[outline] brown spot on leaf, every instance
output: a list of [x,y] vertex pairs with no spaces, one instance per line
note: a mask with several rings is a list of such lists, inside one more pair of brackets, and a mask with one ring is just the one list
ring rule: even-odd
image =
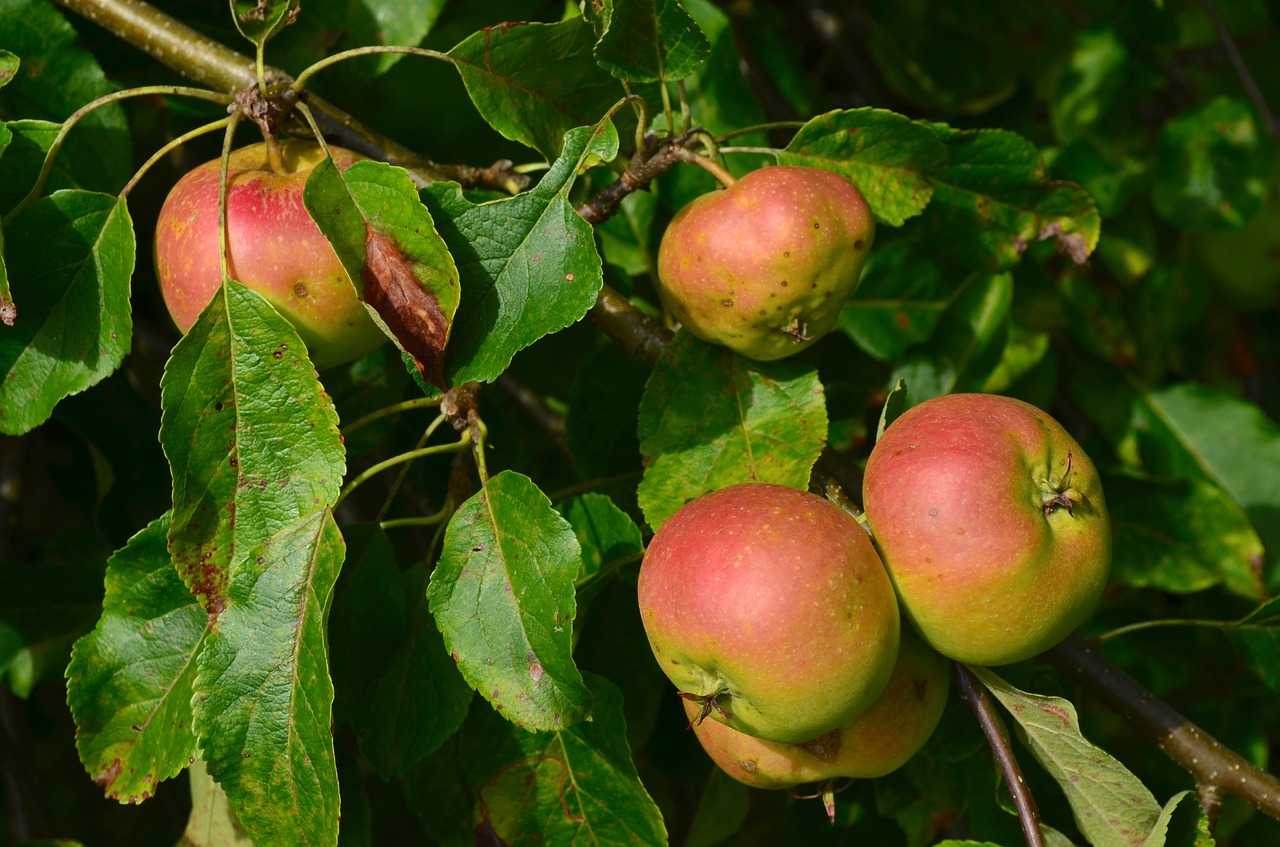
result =
[[2,322],[7,326],[13,326],[15,322],[17,313],[15,304],[10,300],[4,298],[0,298],[0,322]]
[[362,273],[365,298],[413,359],[424,377],[440,388],[444,388],[443,367],[445,346],[448,336],[449,322],[439,304],[438,298],[425,288],[414,272],[414,268],[391,238],[370,228],[366,235],[366,263]]
[[122,761],[117,757],[109,766],[96,776],[94,777],[94,781],[110,795],[110,789],[114,782],[120,775],[122,768]]
[[1085,239],[1080,233],[1064,233],[1061,223],[1057,221],[1053,221],[1041,229],[1038,236],[1040,240],[1055,238],[1058,250],[1065,253],[1075,264],[1082,265],[1087,261],[1089,254],[1089,249]]

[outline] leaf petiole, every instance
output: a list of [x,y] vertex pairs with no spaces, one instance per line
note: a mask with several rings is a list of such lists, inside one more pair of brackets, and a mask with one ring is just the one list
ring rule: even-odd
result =
[[348,482],[343,488],[334,504],[335,509],[354,490],[369,479],[382,471],[403,463],[412,461],[422,457],[464,451],[471,443],[471,431],[470,427],[462,432],[461,436],[457,441],[408,451],[373,465]]

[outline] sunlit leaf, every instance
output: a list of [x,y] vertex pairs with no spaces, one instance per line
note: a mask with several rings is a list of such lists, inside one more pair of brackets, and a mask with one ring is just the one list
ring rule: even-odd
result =
[[5,226],[5,262],[19,317],[12,328],[0,330],[0,432],[15,434],[25,432],[44,422],[61,399],[96,384],[119,366],[132,341],[130,282],[135,262],[135,239],[126,203],[109,195],[67,190],[39,199]]
[[456,511],[445,534],[441,558],[431,576],[429,589],[430,607],[448,648],[466,680],[509,721],[532,730],[562,729],[588,717],[592,700],[571,657],[570,644],[575,608],[573,582],[579,572],[580,549],[571,526],[552,509],[546,497],[528,478],[509,470],[492,478]]
[[159,783],[182,772],[196,752],[191,703],[196,658],[208,630],[208,616],[183,584],[169,557],[167,539],[170,517],[168,513],[147,526],[109,560],[102,616],[94,630],[77,641],[67,670],[68,702],[77,725],[76,742],[82,763],[109,798],[128,803],[141,802],[154,794]]
[[640,409],[639,425],[640,447],[648,462],[637,494],[647,522],[654,531],[673,513],[696,496],[739,482],[767,482],[805,488],[813,465],[827,440],[827,420],[823,388],[813,367],[795,359],[761,362],[746,359],[721,346],[700,341],[681,331],[666,349],[649,380]]
[[1081,734],[1074,705],[1064,699],[1031,694],[1018,690],[986,668],[969,668],[1009,711],[1017,724],[1020,736],[1040,763],[1054,778],[1067,796],[1077,825],[1093,847],[1142,847],[1160,817],[1160,808],[1151,792],[1117,760],[1085,739]]
[[547,334],[562,329],[580,319],[594,302],[604,280],[591,226],[578,214],[567,196],[579,168],[589,155],[611,159],[617,152],[617,136],[609,122],[593,127],[580,127],[566,135],[563,153],[534,189],[511,198],[476,204],[465,198],[457,183],[437,183],[422,195],[456,263],[462,284],[461,302],[456,315],[446,368],[450,385],[470,381],[493,381],[505,370],[515,353]]
[[947,152],[935,133],[925,126],[888,110],[867,108],[827,112],[810,120],[801,128],[778,158],[780,164],[820,167],[842,174],[860,190],[878,219],[896,227],[919,213],[930,203],[934,189],[927,176],[947,159]]

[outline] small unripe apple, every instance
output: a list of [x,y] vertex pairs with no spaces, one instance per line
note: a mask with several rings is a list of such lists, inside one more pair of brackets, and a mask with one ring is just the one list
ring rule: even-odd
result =
[[750,172],[726,189],[697,197],[677,213],[663,235],[658,254],[659,294],[665,308],[698,338],[725,345],[751,359],[775,360],[805,349],[835,325],[839,312],[856,287],[873,242],[875,220],[862,194],[842,176],[822,169],[793,166],[771,166]]
[[731,777],[752,787],[777,789],[841,778],[876,778],[897,770],[921,749],[937,727],[946,705],[950,680],[950,663],[909,630],[903,629],[898,659],[887,687],[871,706],[847,723],[819,737],[800,744],[779,744],[750,736],[715,721],[696,721],[697,705],[685,700],[685,711],[702,746],[712,760]]
[[[227,207],[228,275],[263,295],[296,328],[318,369],[360,358],[387,340],[366,311],[333,248],[306,211],[301,197],[310,172],[324,157],[323,149],[311,141],[286,140],[280,144],[287,173],[272,171],[264,142],[233,151],[229,161]],[[165,302],[178,329],[186,333],[221,285],[218,208],[220,161],[212,160],[186,173],[172,188],[158,217],[155,239],[156,270]],[[331,146],[335,164],[344,169],[363,157],[351,151]]]
[[723,488],[686,504],[663,524],[648,546],[639,574],[638,599],[646,634],[660,666],[684,697],[697,703],[702,714],[753,736],[790,743],[808,741],[852,719],[882,694],[898,654],[899,614],[892,587],[868,536],[854,518],[819,496],[780,485],[748,483]]
[[1027,659],[1056,644],[1090,616],[1107,583],[1111,558],[1110,524],[1098,473],[1080,445],[1050,415],[1025,402],[997,395],[959,394],[935,398],[908,410],[887,428],[869,456],[863,487],[865,515],[900,599],[904,614],[932,647],[947,657],[975,665],[1002,665]]

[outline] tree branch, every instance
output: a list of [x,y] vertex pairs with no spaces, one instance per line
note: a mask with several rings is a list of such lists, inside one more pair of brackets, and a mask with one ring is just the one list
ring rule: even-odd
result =
[[982,729],[1011,793],[1028,847],[1045,847],[1040,829],[1039,814],[1034,799],[1025,783],[1004,726],[984,687],[965,666],[958,662],[952,662],[953,667],[961,689],[961,696],[970,706]]
[[1072,635],[1039,658],[1083,686],[1159,747],[1163,752],[1193,775],[1199,786],[1211,796],[1218,790],[1236,795],[1264,813],[1280,820],[1280,778],[1258,768],[1222,744],[1105,658],[1098,649],[1077,635]]
[[[227,93],[237,93],[257,84],[254,60],[206,36],[141,0],[53,0],[59,5],[82,16],[191,80]],[[319,97],[307,93],[306,101],[315,113],[323,131],[342,145],[366,155],[404,167],[420,186],[443,180],[455,180],[463,184],[507,190],[513,185],[527,184],[527,177],[510,172],[510,162],[499,162],[489,168],[447,165],[433,162],[393,140],[363,125],[350,115]],[[267,80],[274,85],[284,85],[293,81],[288,74],[277,68],[267,68]]]

